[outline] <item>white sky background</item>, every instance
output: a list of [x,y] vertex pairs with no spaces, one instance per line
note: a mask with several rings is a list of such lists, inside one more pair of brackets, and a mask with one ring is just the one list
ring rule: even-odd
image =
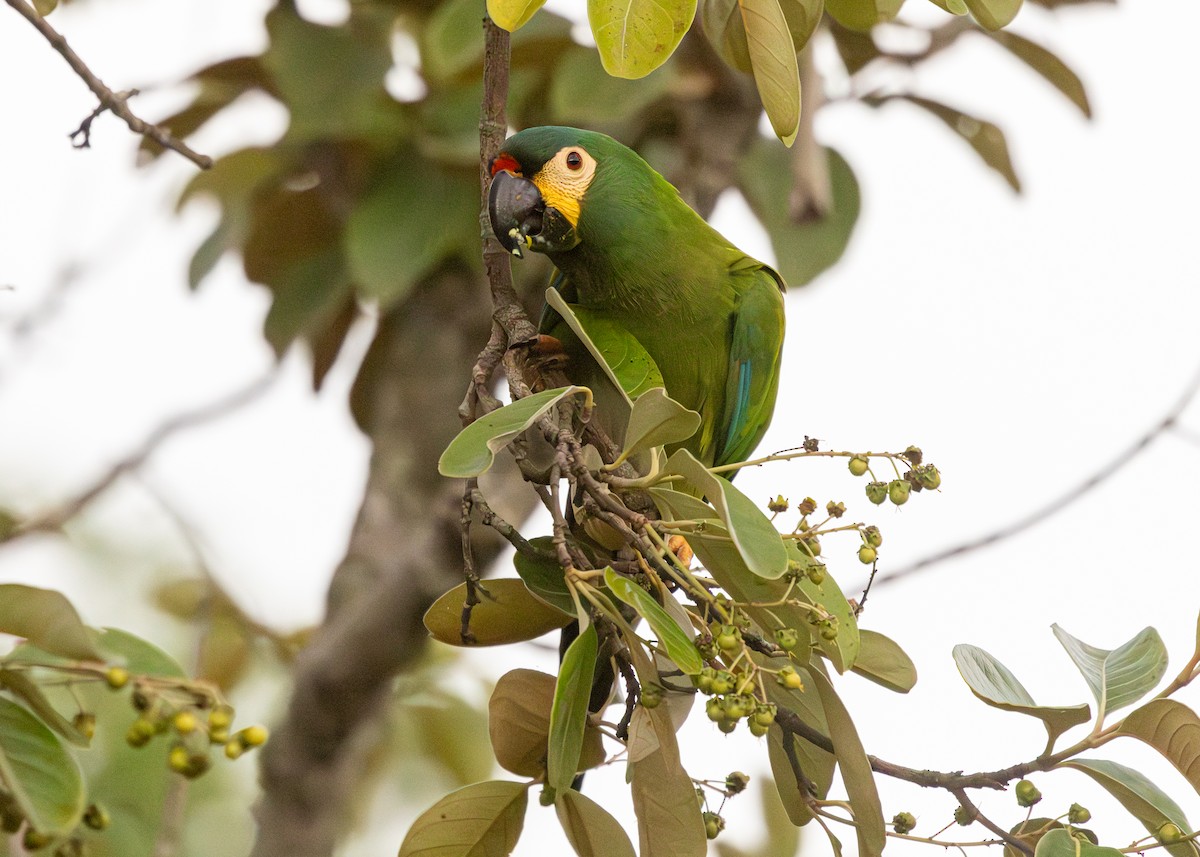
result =
[[[905,508],[871,507],[842,463],[815,461],[744,473],[738,485],[752,495],[844,500],[850,516],[882,527],[882,571],[1008,523],[1098,470],[1170,408],[1200,363],[1195,71],[1192,65],[1200,8],[1193,0],[1164,0],[1058,13],[1027,8],[1012,28],[1055,48],[1085,79],[1097,118],[1086,123],[1064,98],[997,47],[973,38],[912,77],[914,90],[996,121],[1004,128],[1026,191],[1018,198],[937,120],[899,104],[878,113],[855,105],[833,105],[820,115],[818,136],[848,157],[864,190],[863,214],[845,260],[815,284],[789,294],[789,333],[779,410],[761,451],[795,446],[809,433],[830,449],[896,449],[917,442],[943,471],[943,491],[915,496]],[[260,333],[267,293],[244,285],[237,260],[226,260],[195,295],[186,290],[186,260],[216,216],[202,204],[170,217],[171,201],[194,167],[171,155],[148,171],[131,168],[136,140],[110,115],[95,122],[92,150],[75,152],[65,138],[95,101],[30,26],[0,9],[0,88],[7,118],[0,147],[0,505],[32,513],[75,494],[165,418],[248,384],[273,364]],[[1087,690],[1048,629],[1053,621],[1092,644],[1112,649],[1151,623],[1163,634],[1176,671],[1192,651],[1200,596],[1194,551],[1200,446],[1169,434],[1113,480],[1044,526],[871,594],[863,623],[897,639],[917,662],[922,680],[906,698],[851,677],[839,682],[871,753],[915,767],[985,769],[1033,757],[1045,741],[1039,722],[989,709],[971,698],[949,655],[958,641],[980,645],[1009,665],[1040,703],[1089,702]],[[318,620],[329,572],[341,554],[364,480],[367,448],[346,414],[345,399],[365,330],[317,397],[309,392],[306,360],[291,354],[272,390],[252,407],[170,442],[144,467],[145,480],[191,520],[215,572],[253,615],[288,629]],[[116,0],[65,8],[50,19],[114,89],[175,80],[212,59],[262,48],[261,3]],[[77,527],[83,551],[47,537],[0,549],[0,579],[64,588],[94,624],[123,624],[122,605],[144,572],[189,562],[173,526],[136,482],[127,482]],[[1080,800],[1119,847],[1140,831],[1111,801],[1070,772],[1037,778],[1049,816]],[[697,713],[685,732],[702,746],[692,773],[716,778],[734,768],[761,771],[766,754],[744,735],[726,740]],[[279,135],[286,117],[263,99],[194,139],[196,149],[216,154]],[[1200,802],[1179,775],[1149,752],[1117,743],[1094,755],[1130,763],[1158,779],[1200,823]],[[949,820],[950,799],[885,784],[885,814],[908,808],[928,835]],[[719,209],[718,225],[751,253],[770,256],[736,199]],[[863,577],[850,537],[825,539],[825,559],[847,589]],[[553,835],[551,813],[533,811],[521,854],[558,853],[532,831]],[[754,796],[730,805],[730,830],[744,843],[759,818]],[[177,105],[178,94],[150,91],[134,109],[153,118]],[[1019,818],[1010,795],[988,793],[980,806],[1012,824]],[[393,819],[394,828],[361,854],[394,849],[407,821]],[[54,299],[55,284],[70,265],[84,271]],[[32,312],[39,321],[27,337],[13,331]],[[1200,433],[1200,405],[1182,421]],[[815,831],[805,853],[828,852]],[[1200,694],[1189,688],[1181,699],[1198,707]]]

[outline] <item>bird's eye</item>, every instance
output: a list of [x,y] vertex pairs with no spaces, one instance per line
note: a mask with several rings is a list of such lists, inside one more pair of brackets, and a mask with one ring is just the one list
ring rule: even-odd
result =
[[581,168],[583,164],[583,159],[579,152],[575,151],[570,151],[566,157],[566,164],[570,170],[577,170]]

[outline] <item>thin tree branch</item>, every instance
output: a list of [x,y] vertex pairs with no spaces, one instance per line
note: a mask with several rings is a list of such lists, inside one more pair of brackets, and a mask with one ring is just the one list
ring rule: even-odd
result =
[[[147,137],[164,147],[174,150],[203,169],[209,169],[213,163],[212,158],[196,152],[175,137],[166,129],[144,121],[133,113],[127,105],[128,98],[137,94],[137,90],[115,93],[98,78],[68,44],[65,38],[59,33],[24,0],[4,0],[7,4],[21,15],[42,34],[54,50],[59,53],[99,100],[100,106],[83,121],[77,130],[71,134],[72,145],[79,149],[90,146],[90,127],[95,118],[106,110],[121,118],[134,133]],[[82,137],[81,142],[75,142],[75,137]]]
[[1020,534],[1053,518],[1122,471],[1166,432],[1177,429],[1177,423],[1183,413],[1200,392],[1200,368],[1199,366],[1174,405],[1147,430],[1102,467],[1082,481],[1048,502],[1009,524],[979,537],[943,550],[895,570],[877,575],[874,583],[876,587],[889,584],[948,560],[995,544]]
[[151,431],[138,447],[113,464],[103,475],[80,493],[58,507],[40,515],[21,522],[6,540],[10,541],[36,532],[55,532],[83,510],[127,473],[137,471],[162,444],[181,431],[195,427],[227,415],[231,412],[253,401],[269,387],[276,376],[274,371],[245,388],[195,409],[168,419]]

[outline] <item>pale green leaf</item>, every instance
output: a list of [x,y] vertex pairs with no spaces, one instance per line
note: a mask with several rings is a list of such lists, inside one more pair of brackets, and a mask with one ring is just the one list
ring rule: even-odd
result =
[[1010,32],[993,32],[991,37],[1044,78],[1075,104],[1087,118],[1092,116],[1089,99],[1083,83],[1075,72],[1059,57],[1047,49],[1025,38]]
[[573,617],[535,597],[518,578],[486,579],[478,583],[480,602],[471,609],[469,630],[473,638],[464,641],[461,634],[463,610],[467,595],[467,583],[460,584],[442,595],[428,609],[423,618],[426,628],[436,640],[454,646],[484,646],[501,645],[535,639],[570,622]]
[[66,597],[56,591],[17,584],[1,584],[0,589],[0,632],[23,638],[44,651],[75,660],[98,660],[102,659],[78,614]]
[[1125,857],[1121,851],[1112,847],[1100,846],[1094,844],[1081,835],[1075,837],[1066,828],[1051,831],[1040,839],[1035,850],[1034,857]]
[[635,761],[631,752],[629,768],[632,801],[639,828],[639,853],[645,857],[703,857],[707,852],[707,841],[693,783],[680,761],[678,746],[671,717],[661,707],[649,710],[639,705],[634,711],[631,734],[653,733],[654,742],[644,740],[640,742],[643,751]]
[[1153,689],[1166,671],[1168,658],[1164,644],[1155,629],[1148,627],[1126,643],[1114,650],[1103,650],[1080,641],[1055,624],[1051,628],[1083,676],[1098,703],[1097,719],[1101,722],[1107,713],[1136,701]]
[[126,668],[130,673],[160,677],[185,679],[189,676],[176,659],[154,644],[126,631],[114,628],[105,628],[96,634],[94,638],[106,661]]
[[1121,723],[1120,733],[1139,739],[1157,750],[1180,771],[1196,791],[1200,793],[1200,717],[1188,706],[1171,699],[1155,699],[1129,713]]
[[945,11],[956,16],[962,16],[967,14],[969,10],[966,4],[965,0],[929,0]]
[[555,802],[555,808],[564,831],[575,852],[581,857],[636,857],[632,844],[619,822],[601,806],[578,791],[568,790],[557,794]]
[[1048,746],[1052,747],[1057,737],[1071,727],[1089,721],[1091,708],[1086,704],[1057,707],[1038,706],[1021,683],[1004,665],[983,649],[967,644],[954,646],[953,656],[961,676],[975,695],[990,706],[1035,717],[1042,721],[1048,733]]
[[422,814],[412,825],[399,850],[399,857],[501,857],[512,852],[522,831],[528,796],[526,784],[503,781],[488,781],[467,786],[445,796]]
[[78,747],[89,747],[91,738],[81,732],[54,707],[38,685],[29,679],[24,671],[17,671],[0,669],[0,688],[4,688],[26,704],[46,725],[59,735]]
[[65,835],[75,828],[81,818],[86,801],[82,775],[77,762],[46,725],[23,707],[0,696],[0,786],[13,797],[34,830],[51,835]]
[[1011,22],[1018,12],[1022,4],[1022,0],[964,0],[971,14],[979,24],[988,30],[999,30]]
[[[1118,763],[1106,760],[1083,758],[1077,758],[1060,763],[1058,767],[1078,770],[1090,777],[1107,791],[1132,815],[1143,824],[1149,833],[1154,834],[1167,822],[1177,825],[1186,835],[1193,832],[1183,811],[1165,792],[1139,772]],[[1192,841],[1168,846],[1166,850],[1174,857],[1196,857],[1200,851]]]
[[899,693],[908,693],[918,680],[915,666],[910,658],[898,644],[883,634],[873,631],[859,628],[860,648],[852,666],[852,672]]
[[745,29],[750,62],[758,93],[775,133],[785,145],[790,147],[794,141],[799,125],[801,106],[800,80],[796,53],[788,23],[778,0],[738,0]]
[[539,392],[513,402],[483,416],[464,428],[450,443],[439,459],[438,470],[444,476],[452,478],[468,478],[480,475],[491,467],[496,453],[533,424],[551,408],[569,396],[583,394],[590,400],[590,391],[583,387],[570,386]]
[[696,0],[588,0],[588,18],[605,70],[612,76],[631,79],[643,77],[664,63],[674,51],[691,25],[696,12]]
[[498,26],[511,32],[515,32],[532,18],[535,13],[544,5],[545,0],[487,0],[487,13]]
[[625,434],[621,461],[639,451],[682,441],[692,436],[701,424],[700,414],[685,407],[668,396],[664,388],[656,387],[643,392],[633,404]]
[[589,700],[596,664],[598,645],[597,633],[594,625],[589,625],[571,644],[563,655],[551,710],[547,765],[547,784],[557,794],[569,789],[578,769],[584,740]]
[[[789,540],[786,545],[789,560],[798,564],[800,571],[796,586],[809,602],[820,606],[831,617],[832,627],[837,632],[833,639],[827,639],[823,633],[814,634],[814,640],[822,653],[827,657],[839,673],[843,673],[856,663],[861,645],[857,619],[851,606],[835,580],[825,567],[798,547],[794,541]],[[810,566],[820,566],[824,577],[820,584],[815,583],[807,576]],[[779,614],[773,607],[772,612]]]
[[693,641],[666,611],[653,598],[650,594],[627,578],[619,575],[610,568],[605,568],[605,581],[613,595],[636,610],[649,624],[669,656],[682,671],[689,675],[697,675],[705,665]]
[[886,833],[881,805],[870,764],[851,717],[827,676],[820,669],[810,668],[807,674],[816,687],[829,725],[829,731],[843,780],[854,812],[860,857],[880,857],[886,842]]
[[893,96],[906,100],[930,112],[941,120],[971,146],[987,165],[1005,178],[1014,191],[1021,191],[1020,181],[1012,164],[1004,133],[997,125],[935,101],[911,95]]
[[781,577],[787,569],[787,552],[782,539],[762,510],[728,481],[714,475],[686,449],[678,449],[667,462],[667,472],[682,476],[704,495],[716,510],[747,567],[758,576],[771,579]]
[[777,268],[790,287],[804,286],[839,260],[847,247],[860,211],[860,195],[858,183],[848,163],[834,149],[826,149],[832,194],[831,208],[822,218],[797,222],[791,215],[790,193],[794,183],[780,179],[791,172],[791,154],[775,141],[760,136],[738,162],[738,183],[748,204],[767,230],[777,261]]
[[576,46],[568,51],[557,63],[550,78],[549,109],[555,123],[586,127],[619,122],[639,112],[668,93],[677,76],[673,64],[669,64],[650,77],[637,82],[611,76],[605,71],[595,49]]
[[530,544],[544,553],[533,555],[520,551],[514,552],[513,561],[515,569],[527,588],[534,596],[574,618],[576,614],[576,606],[565,580],[563,570],[554,553],[553,537],[549,536],[531,538]]

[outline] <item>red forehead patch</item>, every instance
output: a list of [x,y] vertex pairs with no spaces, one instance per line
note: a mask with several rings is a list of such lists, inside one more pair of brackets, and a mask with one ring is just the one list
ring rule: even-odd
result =
[[503,152],[493,160],[491,167],[491,175],[494,176],[499,172],[506,171],[519,175],[521,174],[520,164],[510,155]]

